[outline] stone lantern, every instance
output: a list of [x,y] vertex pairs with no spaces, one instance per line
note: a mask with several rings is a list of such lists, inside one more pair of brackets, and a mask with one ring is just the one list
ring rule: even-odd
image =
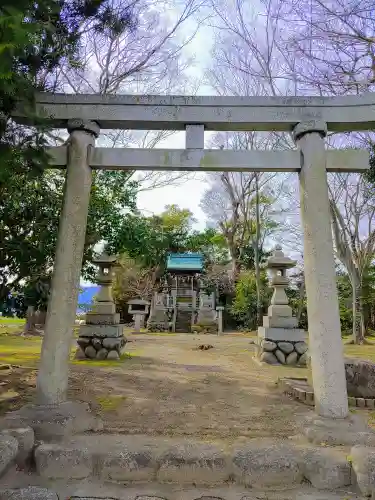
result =
[[145,318],[149,311],[149,307],[150,303],[148,301],[141,299],[133,299],[128,301],[129,308],[128,309],[129,314],[133,315],[134,323],[134,333],[140,333],[141,328],[144,328]]
[[77,352],[76,358],[119,359],[120,353],[126,342],[123,333],[124,325],[120,324],[120,315],[116,313],[115,306],[112,294],[112,287],[114,279],[114,269],[117,264],[116,257],[103,254],[92,262],[99,267],[99,269],[96,281],[100,288],[91,310],[86,315],[86,325],[81,325],[77,342],[80,348]]
[[289,284],[289,280],[286,273],[287,269],[295,267],[296,262],[285,256],[282,250],[281,246],[277,245],[272,255],[267,261],[266,266],[270,273],[270,284],[273,288],[273,293],[270,305],[268,309],[268,315],[263,317],[263,326],[258,328],[258,353],[260,360],[272,364],[278,363],[292,365],[298,364],[305,365],[307,356],[307,345],[305,342],[305,334],[304,330],[298,328],[297,319],[292,316],[292,310],[289,304],[285,289]]

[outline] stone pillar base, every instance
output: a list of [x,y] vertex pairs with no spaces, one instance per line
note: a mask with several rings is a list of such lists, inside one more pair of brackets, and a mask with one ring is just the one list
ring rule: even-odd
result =
[[318,417],[316,415],[306,417],[301,421],[302,426],[301,430],[310,443],[320,445],[324,443],[329,446],[347,446],[362,445],[375,447],[375,431],[369,427],[365,416],[349,414],[348,417],[341,419]]
[[77,341],[79,347],[76,352],[75,359],[81,360],[88,359],[104,360],[105,359],[118,360],[124,348],[127,341],[125,337],[122,335],[117,337],[106,337],[92,336],[88,337],[80,336]]
[[88,431],[97,431],[102,430],[103,426],[102,422],[96,416],[92,414],[89,405],[86,403],[68,401],[57,405],[37,405],[29,404],[14,412],[8,413],[0,421],[0,428],[6,429],[31,427],[34,431],[36,440],[49,441],[60,441],[69,437],[75,434],[79,434]]
[[147,323],[147,327],[148,331],[153,332],[162,332],[169,331],[169,321],[167,312],[164,310],[154,308],[151,313]]
[[278,340],[267,338],[263,339],[259,337],[257,341],[258,353],[258,358],[263,362],[270,364],[280,364],[292,366],[295,365],[302,366],[306,366],[308,356],[307,351],[308,347],[305,341],[300,341]]

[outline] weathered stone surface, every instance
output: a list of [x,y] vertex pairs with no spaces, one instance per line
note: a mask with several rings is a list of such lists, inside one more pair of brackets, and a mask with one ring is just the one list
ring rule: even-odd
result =
[[101,348],[97,353],[96,358],[101,360],[106,359],[108,354],[108,350],[104,348]]
[[358,486],[363,495],[370,497],[375,488],[375,448],[365,447],[367,446],[356,445],[351,450],[350,454],[353,470],[355,474]]
[[366,422],[358,415],[351,415],[346,419],[313,418],[307,418],[307,424],[303,431],[309,441],[319,446],[323,441],[326,445],[339,446],[343,445],[352,446],[356,444],[363,444],[369,446],[375,446],[375,432],[371,431]]
[[303,354],[307,351],[308,347],[308,344],[305,342],[297,342],[295,345],[295,350],[296,350],[298,354],[302,355]]
[[205,495],[195,499],[196,500],[224,500],[224,498],[215,496],[209,496]]
[[84,349],[90,344],[91,340],[90,338],[84,337],[79,337],[77,340],[77,344],[83,349]]
[[291,342],[304,341],[305,337],[305,333],[304,330],[295,328],[295,329],[280,328],[268,327],[258,327],[258,333],[259,337],[268,339],[276,341],[289,341]]
[[26,405],[15,412],[8,413],[5,417],[0,420],[0,428],[11,429],[29,427],[33,428],[36,439],[46,441],[63,439],[73,434],[82,433],[89,430],[98,430],[102,428],[102,422],[92,414],[87,403],[73,402],[68,401],[55,406],[43,405]]
[[293,352],[294,348],[293,344],[289,342],[286,342],[282,341],[284,342],[278,342],[277,347],[285,354],[289,354]]
[[17,440],[18,444],[18,451],[16,459],[17,464],[21,465],[25,463],[30,457],[34,446],[35,438],[33,429],[29,427],[24,428],[12,429],[7,429],[1,432],[4,435],[8,435],[13,437]]
[[270,305],[268,308],[268,317],[292,317],[292,310],[290,306],[288,305]]
[[285,364],[286,360],[285,354],[281,351],[278,348],[274,353],[277,359],[281,364]]
[[18,444],[17,440],[13,437],[9,435],[3,434],[5,435],[0,435],[0,475],[7,470],[8,467],[15,461],[18,451]]
[[375,363],[359,359],[351,359],[345,358],[345,370],[348,395],[351,396],[361,398],[375,398]]
[[79,347],[76,351],[75,355],[75,359],[78,360],[82,360],[86,359],[85,351],[80,348]]
[[308,359],[308,355],[306,351],[304,354],[302,354],[298,360],[298,365],[303,366],[307,366]]
[[335,489],[350,485],[352,481],[351,474],[351,466],[348,462],[345,455],[334,450],[321,448],[304,451],[301,461],[299,465],[304,477],[311,483],[313,487],[321,489]]
[[96,358],[97,351],[96,350],[93,346],[89,345],[91,346],[86,347],[85,352],[86,357],[92,359]]
[[263,325],[264,327],[285,328],[297,328],[298,324],[297,320],[295,317],[291,317],[277,316],[273,315],[275,316],[264,316],[263,319]]
[[115,324],[116,325],[120,323],[120,314],[117,313],[113,314],[101,314],[90,312],[86,314],[86,324],[90,324],[95,325],[100,324],[107,325],[111,325]]
[[116,448],[115,446],[112,450],[108,451],[102,461],[101,479],[105,480],[126,481],[130,480],[135,481],[149,481],[155,478],[157,466],[151,450],[146,448],[141,449],[131,448],[127,446]]
[[235,475],[242,484],[256,488],[289,486],[302,481],[303,477],[298,465],[299,459],[298,452],[291,446],[281,443],[273,443],[255,442],[244,448],[234,453],[233,460]]
[[286,357],[286,364],[289,365],[294,365],[296,364],[298,359],[298,355],[296,351],[292,352]]
[[11,489],[0,491],[0,500],[59,500],[57,494],[50,490],[44,488],[29,486],[29,487],[17,489]]
[[277,347],[276,343],[268,340],[264,340],[262,343],[262,349],[267,352],[270,352],[274,351]]
[[119,360],[120,358],[119,354],[116,350],[112,350],[108,352],[107,359],[112,360]]
[[230,475],[230,470],[227,458],[223,451],[211,445],[203,444],[182,443],[172,447],[160,456],[158,460],[160,466],[157,475],[157,479],[161,482],[169,482],[183,484],[189,484],[204,485],[221,483],[229,479]]
[[49,445],[45,443],[36,448],[35,453],[35,460],[37,473],[44,478],[53,479],[82,479],[90,476],[93,469],[93,463],[92,456],[87,448],[81,447],[69,447],[68,445],[60,446],[54,443]]
[[168,500],[164,497],[143,495],[139,496],[136,496],[135,500]]
[[278,364],[278,360],[274,354],[270,352],[263,352],[260,357],[260,360],[263,362],[270,364]]
[[93,347],[98,351],[102,348],[102,343],[101,339],[97,338],[93,338],[91,344],[92,342]]
[[90,312],[94,314],[105,314],[105,315],[109,314],[111,315],[116,314],[115,305],[113,302],[94,302],[92,306],[92,310]]
[[120,324],[121,325],[81,325],[80,330],[80,336],[93,337],[100,337],[105,338],[112,337],[116,338],[117,337],[121,337],[123,334],[124,325]]
[[104,338],[103,341],[103,347],[109,350],[115,349],[117,350],[123,346],[121,345],[125,345],[125,341],[124,337],[121,337],[117,338]]

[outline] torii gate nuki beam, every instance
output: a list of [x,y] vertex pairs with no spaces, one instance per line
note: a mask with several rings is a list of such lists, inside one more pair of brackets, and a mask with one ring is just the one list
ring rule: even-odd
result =
[[[322,417],[345,418],[348,414],[348,406],[339,313],[326,171],[361,171],[368,168],[368,153],[357,150],[326,151],[324,138],[328,131],[370,130],[375,128],[375,95],[335,97],[216,97],[121,96],[38,94],[36,107],[38,114],[49,118],[53,127],[66,127],[70,133],[69,146],[50,149],[52,167],[62,168],[67,164],[67,171],[64,202],[60,222],[53,278],[37,385],[37,400],[39,404],[58,404],[65,401],[68,381],[68,363],[81,269],[92,174],[92,168],[128,169],[187,170],[299,171],[302,222],[304,237],[304,260],[311,360],[316,410]],[[204,150],[204,130],[223,131],[290,131],[297,145],[297,151],[240,151]],[[101,129],[186,130],[186,150],[164,150],[106,149],[93,147]],[[23,123],[31,123],[24,117],[21,105],[14,118]]]

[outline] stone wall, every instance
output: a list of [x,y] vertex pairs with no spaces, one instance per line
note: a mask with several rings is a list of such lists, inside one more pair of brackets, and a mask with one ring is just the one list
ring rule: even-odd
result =
[[79,348],[76,353],[76,359],[101,359],[99,360],[107,359],[111,359],[113,360],[120,359],[120,355],[126,343],[126,340],[124,336],[118,337],[84,337],[80,336],[77,341]]
[[293,365],[306,366],[307,362],[307,352],[308,346],[306,342],[302,341],[288,341],[280,340],[258,339],[258,356],[261,361],[270,364],[278,364]]

